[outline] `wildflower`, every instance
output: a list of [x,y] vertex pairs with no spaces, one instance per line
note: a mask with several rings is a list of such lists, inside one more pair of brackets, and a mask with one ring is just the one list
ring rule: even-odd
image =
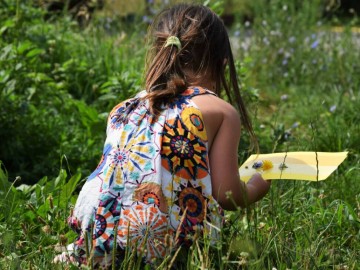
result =
[[152,19],[148,16],[146,16],[146,15],[142,17],[142,21],[147,24],[151,24],[152,23]]
[[286,94],[282,94],[284,95],[281,95],[280,99],[283,101],[289,100],[288,99],[288,95]]
[[50,234],[51,232],[51,227],[48,225],[46,225],[42,227],[42,231],[46,234]]
[[291,57],[291,53],[287,52],[285,52],[284,57],[286,58],[290,58]]
[[319,42],[320,41],[316,40],[311,44],[311,49],[315,49],[319,44]]
[[264,159],[262,168],[264,171],[269,170],[273,168],[273,166],[272,162],[268,160],[265,160]]
[[267,23],[264,19],[262,22],[263,27],[264,26],[268,25],[267,24]]
[[273,168],[273,164],[272,162],[268,160],[263,160],[265,161],[257,161],[253,164],[252,168],[257,169],[255,170],[260,170],[264,171],[269,170]]
[[283,135],[283,138],[286,142],[291,136],[291,131],[290,130],[286,130]]
[[285,5],[282,7],[283,11],[287,11],[288,8],[287,5]]
[[299,127],[300,123],[301,122],[295,122],[292,126],[291,128],[295,128]]
[[245,252],[241,252],[240,255],[240,256],[244,258],[248,258],[249,257],[249,253]]
[[248,27],[246,28],[250,27],[251,23],[248,21],[246,21],[244,25],[246,26],[244,27]]
[[24,243],[26,243],[22,241],[18,241],[16,244],[16,248],[19,249],[23,248],[24,247]]
[[241,33],[239,30],[236,30],[234,33],[235,38],[236,37],[239,37]]
[[282,66],[283,64],[284,66],[288,64],[287,58],[286,60],[285,58],[282,62]]
[[263,43],[267,45],[271,44],[270,43],[270,42],[265,36],[263,39]]
[[282,34],[280,31],[276,30],[272,30],[271,32],[270,30],[270,35],[273,36],[280,36],[281,38]]
[[289,38],[289,42],[292,43],[294,43],[296,40],[297,39],[293,36]]
[[242,252],[240,253],[240,257],[241,261],[240,259],[239,264],[240,266],[247,265],[247,260],[249,256],[249,253],[245,252]]
[[331,113],[334,113],[337,107],[336,105],[332,105],[329,110]]

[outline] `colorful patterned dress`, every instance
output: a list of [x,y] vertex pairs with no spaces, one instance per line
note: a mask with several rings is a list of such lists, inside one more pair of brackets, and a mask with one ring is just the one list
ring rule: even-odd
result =
[[80,235],[73,245],[74,255],[80,263],[86,263],[86,248],[85,241],[89,238],[88,247],[92,246],[93,258],[101,265],[108,265],[111,261],[113,245],[116,239],[116,250],[123,250],[128,246],[142,252],[146,261],[150,262],[156,258],[163,258],[181,245],[190,245],[196,230],[216,238],[222,222],[222,210],[212,196],[212,192],[208,153],[207,135],[201,113],[191,98],[197,95],[214,94],[208,90],[198,87],[193,87],[188,89],[165,108],[156,121],[150,113],[148,100],[144,99],[146,92],[142,91],[135,97],[121,103],[112,110],[108,118],[107,135],[101,160],[96,170],[91,174],[81,190],[73,212],[68,221],[71,227]]

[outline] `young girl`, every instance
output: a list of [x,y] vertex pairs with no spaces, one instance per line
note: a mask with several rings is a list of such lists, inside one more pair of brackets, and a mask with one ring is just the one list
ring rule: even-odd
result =
[[[98,266],[108,266],[111,262],[115,243],[119,261],[126,248],[134,249],[149,262],[157,258],[162,258],[179,247],[190,245],[194,233],[205,232],[215,239],[222,224],[223,209],[229,210],[250,204],[262,198],[271,185],[257,174],[245,185],[238,174],[238,149],[241,123],[256,144],[254,133],[239,90],[234,63],[227,32],[220,18],[206,6],[180,4],[163,11],[154,22],[150,34],[153,46],[148,56],[145,89],[136,96],[117,105],[111,112],[108,119],[107,134],[102,158],[97,168],[89,177],[80,193],[69,223],[79,236],[72,246],[73,253],[70,258],[85,265],[90,255]],[[228,103],[219,97],[224,92],[229,102],[236,105],[241,115]],[[229,76],[224,75],[227,66],[229,71]]]

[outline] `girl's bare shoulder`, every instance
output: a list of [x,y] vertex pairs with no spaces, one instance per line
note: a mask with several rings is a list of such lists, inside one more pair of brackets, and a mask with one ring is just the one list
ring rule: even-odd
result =
[[233,129],[236,130],[240,129],[240,118],[239,114],[233,106],[227,102],[220,98],[212,95],[201,95],[193,98],[193,100],[198,107],[202,114],[204,120],[209,142],[211,148],[212,143],[214,140],[220,129],[225,129],[229,130]]
[[221,122],[226,118],[229,118],[234,120],[236,119],[240,119],[239,114],[235,108],[229,103],[222,99],[216,96],[212,95],[201,95],[194,97],[193,100],[197,106],[198,106],[202,113],[204,117],[208,114],[212,116],[218,116],[215,118],[220,118]]

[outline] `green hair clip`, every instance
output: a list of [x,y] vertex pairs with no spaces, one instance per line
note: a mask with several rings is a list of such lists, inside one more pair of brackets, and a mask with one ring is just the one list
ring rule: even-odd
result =
[[174,36],[169,36],[166,41],[165,47],[171,46],[175,45],[180,51],[181,48],[181,43],[178,37]]

